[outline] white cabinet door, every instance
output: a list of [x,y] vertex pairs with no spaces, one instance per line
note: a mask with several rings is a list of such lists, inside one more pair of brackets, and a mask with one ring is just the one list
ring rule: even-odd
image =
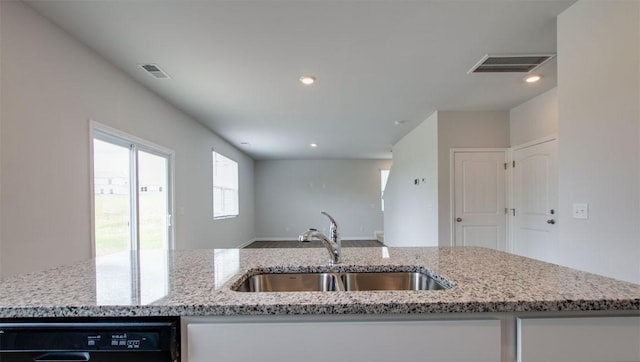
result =
[[537,319],[518,319],[518,362],[572,362],[599,361],[636,362],[640,361],[640,317],[595,317],[591,318],[559,318]]
[[311,322],[221,323],[187,324],[187,353],[189,362],[252,362],[256,361],[267,362],[352,362],[356,361],[379,362],[423,361],[454,362],[495,362],[501,359],[501,337],[500,320],[483,320],[479,321],[409,321],[369,322]]

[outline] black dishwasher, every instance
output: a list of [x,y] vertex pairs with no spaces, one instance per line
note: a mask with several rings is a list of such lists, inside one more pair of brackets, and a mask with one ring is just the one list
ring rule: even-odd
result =
[[179,362],[179,318],[138,318],[98,319],[94,318],[74,319],[56,318],[52,319],[0,319],[0,362],[42,362],[85,361],[100,362],[104,361],[171,362]]

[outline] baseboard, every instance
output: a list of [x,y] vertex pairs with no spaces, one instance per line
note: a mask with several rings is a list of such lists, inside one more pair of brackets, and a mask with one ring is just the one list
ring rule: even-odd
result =
[[[251,240],[255,241],[295,241],[299,240],[297,238],[289,237],[268,237],[260,238],[262,237],[258,237]],[[377,240],[375,236],[373,237],[369,235],[370,236],[354,236],[342,237],[341,240]],[[245,246],[247,245],[249,244],[245,244]]]
[[260,237],[252,239],[255,241],[297,241],[298,239],[294,237],[289,237],[291,236],[287,237]]
[[258,240],[260,239],[253,238],[246,242],[241,244],[238,246],[236,247],[239,248],[243,248],[249,245]]
[[371,236],[372,235],[367,235],[369,236],[362,236],[346,237],[342,237],[342,240],[376,240],[376,238]]

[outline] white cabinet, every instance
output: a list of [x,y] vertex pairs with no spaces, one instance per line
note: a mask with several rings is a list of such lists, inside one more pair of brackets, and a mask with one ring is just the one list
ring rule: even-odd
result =
[[312,362],[351,362],[356,361],[379,362],[425,361],[452,362],[495,362],[501,360],[501,326],[499,320],[457,320],[451,321],[363,321],[343,322],[339,321],[323,322],[253,322],[187,323],[187,354],[189,362],[212,362],[216,361],[233,362],[293,362],[297,361]]
[[575,318],[564,317],[560,318],[524,318],[518,320],[518,362],[548,362],[619,361],[640,361],[640,317],[603,317]]

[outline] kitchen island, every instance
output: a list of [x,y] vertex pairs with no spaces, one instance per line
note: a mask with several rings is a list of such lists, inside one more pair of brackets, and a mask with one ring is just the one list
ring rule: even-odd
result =
[[[156,252],[108,256],[42,272],[11,277],[0,282],[0,318],[180,316],[183,322],[183,360],[195,361],[206,360],[194,355],[208,356],[207,347],[215,346],[216,354],[227,346],[238,351],[238,336],[249,337],[253,331],[263,337],[272,335],[305,336],[304,340],[317,340],[316,333],[346,333],[364,336],[371,330],[378,336],[398,336],[397,331],[417,328],[416,334],[441,336],[443,344],[453,336],[456,346],[463,345],[476,356],[474,360],[535,361],[536,343],[548,343],[545,336],[561,337],[600,326],[605,336],[619,333],[633,339],[640,335],[640,285],[629,283],[484,248],[384,248],[344,248],[342,264],[329,266],[327,250],[302,248],[282,249],[227,249]],[[297,292],[260,293],[238,292],[232,290],[245,275],[264,272],[381,271],[413,269],[429,273],[454,287],[445,290],[419,291]],[[622,341],[614,349],[626,349],[636,360],[640,360],[640,347],[635,339],[635,346]],[[471,346],[491,346],[485,358]],[[228,337],[222,345],[211,342],[220,340]],[[306,346],[300,352],[307,352],[314,346]],[[589,343],[583,338],[580,343],[586,347]],[[560,329],[553,321],[562,321]],[[384,352],[374,352],[382,359]],[[594,341],[603,334],[595,333]],[[232,334],[235,327],[239,336]]]

